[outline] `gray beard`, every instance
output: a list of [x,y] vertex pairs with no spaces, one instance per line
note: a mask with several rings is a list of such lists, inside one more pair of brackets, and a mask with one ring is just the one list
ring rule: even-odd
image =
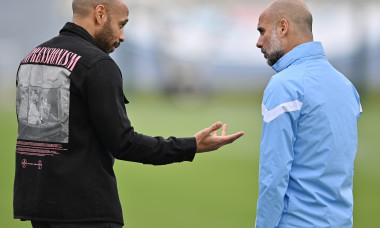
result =
[[273,28],[272,33],[271,41],[270,42],[269,49],[267,52],[267,62],[269,66],[273,66],[281,57],[285,55],[285,51],[281,46],[280,42],[277,36],[275,28]]
[[267,62],[269,66],[273,66],[278,60],[284,56],[284,54],[285,54],[283,49],[280,49],[275,51],[269,55],[268,54]]

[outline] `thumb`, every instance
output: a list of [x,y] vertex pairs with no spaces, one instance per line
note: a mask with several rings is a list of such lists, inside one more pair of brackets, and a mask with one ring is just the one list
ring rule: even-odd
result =
[[219,121],[215,123],[209,127],[210,128],[205,129],[207,134],[210,134],[215,131],[221,128],[222,127],[222,123]]
[[222,125],[223,124],[219,121],[215,123],[209,127],[204,129],[200,131],[196,134],[193,136],[197,138],[197,140],[204,138],[208,136],[213,132],[219,129]]

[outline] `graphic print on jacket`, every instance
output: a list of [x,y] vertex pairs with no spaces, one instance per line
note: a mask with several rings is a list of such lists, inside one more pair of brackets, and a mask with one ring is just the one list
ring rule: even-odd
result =
[[17,78],[17,101],[16,105],[18,120],[18,137],[16,151],[19,155],[24,155],[25,157],[21,159],[21,167],[26,168],[29,166],[35,166],[41,170],[43,166],[42,160],[32,158],[58,155],[63,151],[67,150],[67,146],[69,135],[69,117],[70,95],[70,74],[81,56],[63,49],[54,48],[38,47],[31,52],[22,62],[18,71]]

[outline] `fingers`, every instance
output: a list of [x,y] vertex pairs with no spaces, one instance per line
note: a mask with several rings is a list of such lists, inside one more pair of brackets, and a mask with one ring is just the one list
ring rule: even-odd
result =
[[[223,127],[221,136],[226,136],[227,128],[227,124],[223,124]],[[216,129],[213,133],[214,136],[217,136],[217,131]]]
[[219,121],[217,122],[208,128],[211,129],[210,133],[213,131],[217,131],[221,126],[222,128],[222,123]]
[[[227,124],[223,124],[223,127],[221,136],[226,136],[227,134]],[[217,136],[217,131],[216,129],[213,133],[214,136]]]
[[226,136],[227,124],[224,124],[223,126],[222,135],[220,136]]
[[207,135],[211,134],[213,131],[213,135],[217,136],[215,135],[217,135],[217,131],[222,125],[223,124],[219,121],[215,123],[208,128],[204,130],[206,130],[205,133]]
[[219,121],[215,123],[209,127],[202,130],[196,134],[194,136],[199,139],[204,138],[210,136],[210,135],[212,132],[215,136],[217,132],[217,131],[222,125],[223,124]]

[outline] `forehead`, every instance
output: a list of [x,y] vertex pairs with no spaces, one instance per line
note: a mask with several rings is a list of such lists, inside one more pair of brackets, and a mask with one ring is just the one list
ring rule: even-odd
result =
[[270,26],[271,26],[272,23],[270,22],[272,21],[267,10],[265,10],[260,16],[258,22],[258,27],[262,28],[266,28]]
[[118,17],[118,18],[123,20],[128,18],[129,14],[129,12],[128,8],[124,2],[120,0],[113,8],[112,10],[113,12],[112,14]]

